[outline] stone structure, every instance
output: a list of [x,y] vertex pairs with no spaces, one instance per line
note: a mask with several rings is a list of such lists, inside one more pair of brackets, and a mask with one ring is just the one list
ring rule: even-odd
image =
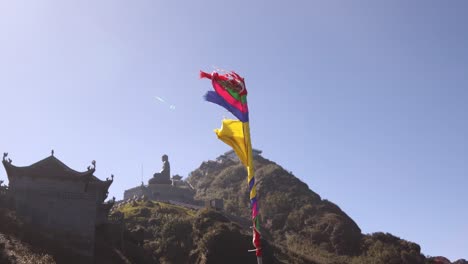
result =
[[173,201],[192,204],[197,204],[194,200],[195,191],[188,186],[185,182],[179,182],[177,186],[165,184],[150,184],[146,186],[144,185],[129,189],[124,192],[124,199],[131,199],[135,196],[139,198],[144,196],[151,200],[155,200],[168,202]]
[[185,184],[182,180],[183,177],[179,175],[174,175],[171,177],[172,183],[172,185],[175,186],[181,186]]
[[113,176],[103,181],[94,176],[95,168],[95,161],[86,171],[80,172],[71,169],[52,155],[29,166],[19,167],[12,164],[11,159],[7,159],[7,153],[4,154],[3,162],[9,181],[9,191],[14,203],[17,215],[34,228],[48,237],[61,242],[63,246],[75,252],[92,260],[94,252],[95,227],[106,222],[108,213],[113,203],[103,203],[108,195],[108,189],[113,181]]
[[[239,159],[237,155],[234,151],[235,150],[231,150],[224,153],[224,154],[220,156],[216,159],[218,162],[222,162],[226,159],[233,160],[231,161],[239,162]],[[253,157],[261,155],[262,151],[261,150],[253,149],[252,148],[252,153]]]
[[186,182],[182,180],[182,176],[178,175],[175,175],[170,178],[170,167],[167,154],[162,156],[163,168],[160,173],[155,173],[152,179],[149,180],[148,185],[141,184],[140,186],[129,189],[124,192],[124,200],[145,197],[146,199],[167,202],[173,202],[195,205],[199,205],[199,202],[194,200],[195,190]]
[[151,185],[152,184],[172,184],[172,182],[170,178],[170,166],[167,155],[163,155],[162,157],[163,165],[162,170],[158,173],[156,173],[154,174],[152,179],[150,179],[148,183]]
[[212,208],[218,211],[222,211],[224,208],[224,201],[221,199],[213,199],[206,201],[205,206],[211,208]]

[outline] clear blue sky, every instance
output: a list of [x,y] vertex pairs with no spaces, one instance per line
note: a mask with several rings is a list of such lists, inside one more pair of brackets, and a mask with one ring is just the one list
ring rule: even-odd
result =
[[[74,169],[84,170],[94,158],[97,162],[97,177],[104,178],[115,173],[115,181],[110,190],[111,194],[121,199],[124,189],[140,184],[142,163],[145,182],[161,167],[160,156],[165,153],[169,155],[173,172],[185,176],[205,160],[213,159],[228,149],[212,132],[229,113],[202,100],[203,93],[211,88],[209,81],[197,79],[199,69],[211,71],[214,66],[237,71],[245,77],[248,86],[253,144],[268,158],[290,170],[323,197],[336,203],[356,221],[365,233],[385,231],[420,244],[424,254],[446,256],[453,260],[468,256],[468,212],[467,208],[468,162],[468,1],[138,1],[58,1],[0,1],[0,106],[2,110],[0,141],[0,152],[8,151],[15,165],[28,165],[48,156],[53,147],[57,157]],[[154,97],[159,96],[175,106],[174,111]],[[7,176],[2,170],[0,180]]]

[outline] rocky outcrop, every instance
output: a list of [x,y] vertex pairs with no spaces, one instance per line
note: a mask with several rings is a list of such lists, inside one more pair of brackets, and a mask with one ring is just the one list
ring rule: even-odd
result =
[[[329,201],[322,200],[320,196],[308,188],[308,186],[282,167],[260,156],[256,156],[255,163],[258,195],[261,199],[260,214],[264,223],[265,235],[272,237],[274,241],[280,242],[289,247],[294,247],[295,241],[306,241],[336,254],[345,255],[356,255],[360,253],[360,244],[362,237],[361,230],[353,220],[336,205]],[[191,173],[188,180],[196,189],[196,198],[204,200],[215,199],[223,199],[227,213],[249,218],[249,212],[248,187],[246,183],[246,172],[243,166],[237,162],[226,160],[222,162],[209,161],[204,163],[196,170]]]
[[429,263],[436,264],[452,264],[447,258],[440,256],[436,256],[438,257],[433,257],[429,259]]

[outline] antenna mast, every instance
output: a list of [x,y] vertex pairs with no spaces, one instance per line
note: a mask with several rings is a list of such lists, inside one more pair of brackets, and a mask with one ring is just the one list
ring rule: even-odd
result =
[[141,163],[141,180],[142,186],[144,184],[143,179],[143,163]]

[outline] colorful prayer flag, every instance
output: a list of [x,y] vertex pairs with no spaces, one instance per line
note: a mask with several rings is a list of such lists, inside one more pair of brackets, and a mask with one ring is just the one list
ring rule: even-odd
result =
[[220,105],[232,113],[238,120],[226,119],[222,121],[222,128],[214,130],[218,138],[233,148],[242,163],[247,169],[249,190],[250,194],[251,210],[251,214],[253,225],[253,242],[259,263],[262,255],[260,237],[260,225],[258,215],[259,208],[256,193],[256,188],[253,161],[249,121],[249,112],[247,102],[247,88],[246,90],[244,79],[236,73],[232,72],[221,74],[214,72],[211,74],[201,71],[200,77],[211,79],[214,91],[209,91],[205,96],[205,100]]

